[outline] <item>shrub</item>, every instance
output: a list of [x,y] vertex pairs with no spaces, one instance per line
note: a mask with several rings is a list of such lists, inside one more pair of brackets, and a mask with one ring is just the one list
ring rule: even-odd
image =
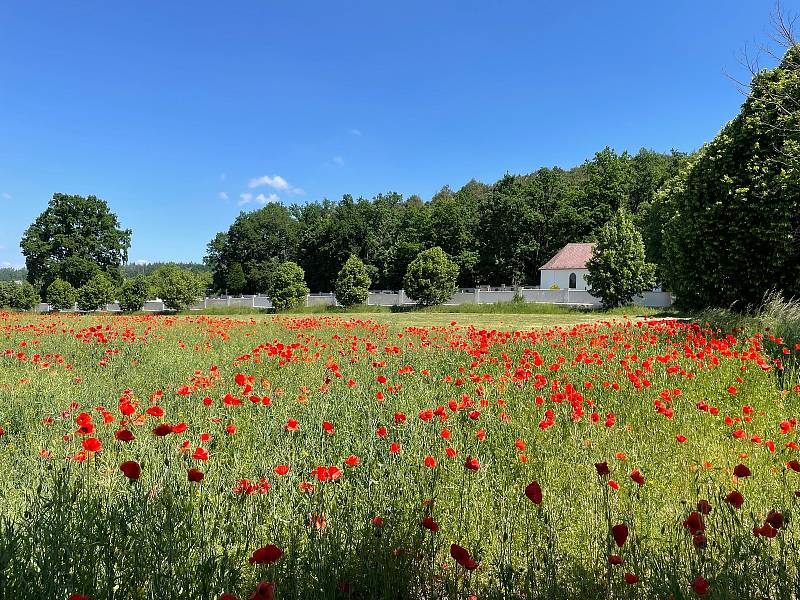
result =
[[200,299],[204,290],[203,281],[193,273],[174,264],[170,263],[159,267],[152,275],[153,290],[162,301],[167,309],[179,311],[184,310]]
[[0,308],[11,308],[15,292],[15,284],[12,282],[0,282]]
[[305,272],[300,266],[290,260],[280,264],[275,270],[270,278],[268,291],[268,295],[274,307],[279,310],[296,307],[304,301],[309,289],[305,282]]
[[404,289],[408,296],[422,306],[429,306],[443,303],[451,298],[455,292],[459,268],[439,246],[419,253],[415,259],[409,264],[404,280]]
[[85,311],[91,311],[105,308],[105,305],[112,301],[115,289],[111,281],[103,273],[99,273],[78,289],[76,297],[79,310]]
[[13,284],[13,293],[10,305],[14,310],[30,310],[40,302],[40,296],[34,287],[29,282],[23,282],[22,284]]
[[365,303],[368,297],[371,281],[367,267],[357,256],[351,255],[345,263],[339,273],[335,285],[335,293],[337,301],[343,306],[348,307]]
[[46,289],[46,300],[52,310],[62,311],[67,310],[72,310],[76,300],[77,293],[74,287],[69,283],[57,277]]
[[134,278],[125,280],[121,288],[118,298],[121,310],[125,312],[132,312],[139,311],[147,300],[151,293],[151,285],[149,279],[143,275],[139,275]]
[[600,228],[592,257],[587,264],[589,272],[586,278],[591,294],[601,299],[603,308],[607,309],[631,303],[634,296],[652,288],[655,282],[655,265],[645,262],[645,249],[641,235],[635,227],[630,216],[624,209],[620,209],[610,221]]

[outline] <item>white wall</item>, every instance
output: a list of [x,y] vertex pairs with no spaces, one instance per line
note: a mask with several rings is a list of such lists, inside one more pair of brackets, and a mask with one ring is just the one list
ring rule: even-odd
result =
[[586,290],[588,286],[584,277],[588,274],[588,269],[575,269],[571,270],[553,269],[541,270],[541,280],[540,289],[549,289],[555,282],[561,289],[565,289],[569,288],[569,276],[572,272],[576,274],[576,290]]

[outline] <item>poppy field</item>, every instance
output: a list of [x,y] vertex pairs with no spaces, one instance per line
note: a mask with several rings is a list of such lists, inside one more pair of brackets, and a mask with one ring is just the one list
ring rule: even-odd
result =
[[616,318],[540,329],[489,329],[455,321],[429,327],[343,316],[133,316],[0,313],[0,598],[107,599],[389,598],[393,599],[588,598],[796,598],[800,592],[800,382],[796,366],[800,348],[769,333],[716,332],[701,323]]

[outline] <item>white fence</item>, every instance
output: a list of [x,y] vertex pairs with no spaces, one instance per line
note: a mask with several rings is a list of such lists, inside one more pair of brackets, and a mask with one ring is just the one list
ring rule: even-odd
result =
[[[475,303],[488,304],[512,301],[517,292],[525,302],[553,304],[581,307],[600,307],[601,301],[584,290],[523,288],[516,289],[503,287],[500,288],[475,288],[458,290],[445,305],[459,305],[467,303]],[[229,296],[207,297],[189,308],[193,311],[209,308],[238,307],[259,308],[263,309],[272,308],[272,303],[266,295],[244,295],[242,296]],[[366,304],[377,306],[410,306],[415,303],[405,293],[403,289],[398,291],[370,291]],[[672,305],[672,295],[668,292],[655,291],[647,293],[634,299],[634,305],[653,308],[665,308]],[[339,306],[333,293],[307,294],[305,302],[305,306]],[[146,301],[142,310],[146,312],[159,312],[165,310],[164,303],[158,299]],[[115,302],[107,305],[105,310],[111,312],[120,312],[119,304]],[[45,312],[51,309],[47,303],[37,305],[36,311]]]

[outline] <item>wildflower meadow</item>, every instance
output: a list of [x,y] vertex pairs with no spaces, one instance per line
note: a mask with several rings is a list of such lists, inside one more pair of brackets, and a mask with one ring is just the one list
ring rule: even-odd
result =
[[795,365],[800,349],[769,333],[717,332],[702,323],[617,317],[543,329],[486,329],[456,322],[427,327],[395,320],[331,316],[133,316],[0,313],[0,598],[108,599],[357,598],[481,599],[488,598],[796,598],[800,592],[800,446],[797,441],[800,383]]

